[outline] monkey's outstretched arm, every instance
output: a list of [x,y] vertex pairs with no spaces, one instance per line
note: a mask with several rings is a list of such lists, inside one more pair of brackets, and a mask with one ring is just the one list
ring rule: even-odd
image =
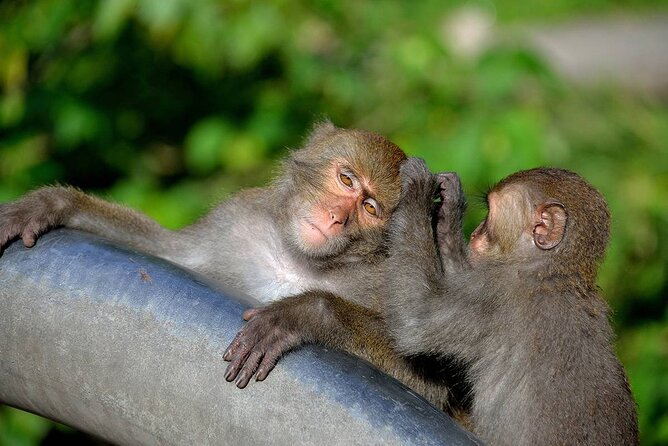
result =
[[422,295],[438,288],[443,274],[432,224],[432,212],[437,191],[437,183],[424,162],[417,158],[410,158],[401,166],[402,189],[400,202],[391,219],[389,228],[390,240],[390,253],[387,270],[391,288],[401,285],[403,294],[414,295]]
[[287,352],[306,344],[318,344],[347,351],[363,358],[381,367],[395,355],[388,337],[383,335],[386,330],[383,322],[379,315],[371,310],[343,299],[331,293],[323,291],[310,291],[272,303],[265,307],[246,310],[244,317],[248,322],[236,336],[225,352],[224,359],[230,361],[225,377],[228,381],[236,380],[237,387],[244,388],[255,374],[257,380],[265,379],[280,357]]
[[169,256],[172,251],[177,252],[179,243],[183,237],[160,226],[157,222],[134,210],[88,195],[73,187],[64,187],[55,186],[41,188],[28,194],[20,200],[0,205],[0,249],[15,237],[20,237],[25,245],[29,247],[34,245],[39,235],[55,227],[64,226],[90,232],[104,237],[116,243],[158,256]]
[[[436,351],[446,353],[452,350],[443,344],[459,342],[467,329],[460,327],[469,319],[465,307],[459,304],[458,299],[448,295],[451,290],[451,278],[467,270],[466,249],[461,233],[461,215],[465,206],[458,177],[451,173],[432,176],[422,160],[411,158],[402,167],[402,197],[390,224],[390,251],[386,279],[387,290],[384,304],[381,308],[389,329],[400,352],[408,354],[432,353]],[[437,212],[438,224],[435,235],[432,213],[433,201],[436,193],[442,194],[443,202]]]

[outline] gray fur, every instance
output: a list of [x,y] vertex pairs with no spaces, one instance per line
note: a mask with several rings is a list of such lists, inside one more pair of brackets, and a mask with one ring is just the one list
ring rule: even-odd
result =
[[376,264],[385,256],[384,224],[371,228],[363,227],[351,218],[342,237],[325,246],[320,252],[308,252],[300,247],[296,229],[296,219],[304,216],[307,205],[322,193],[325,170],[334,160],[343,159],[352,164],[351,168],[371,166],[369,174],[385,198],[384,203],[388,219],[399,199],[399,164],[406,158],[399,148],[386,139],[372,132],[336,128],[329,121],[316,125],[304,148],[294,151],[282,165],[282,170],[270,186],[242,191],[220,204],[195,224],[176,231],[167,230],[140,212],[86,194],[72,187],[47,187],[36,190],[17,201],[0,205],[0,249],[13,238],[21,237],[27,246],[32,246],[41,233],[58,226],[75,228],[102,236],[117,244],[136,249],[168,260],[201,273],[212,281],[263,302],[268,302],[316,288],[353,296],[366,296],[377,280]]
[[[443,199],[437,227],[440,253],[433,246],[434,233],[428,213],[432,206],[435,181],[423,163],[411,158],[402,168],[404,192],[390,228],[391,238],[387,301],[384,308],[389,326],[400,351],[407,355],[425,353],[452,357],[468,364],[468,378],[472,391],[471,421],[475,433],[492,445],[540,445],[557,444],[624,445],[638,443],[636,411],[624,371],[612,348],[613,335],[608,319],[609,307],[598,295],[594,284],[582,280],[576,268],[554,270],[559,274],[549,275],[545,264],[520,260],[490,260],[471,266],[463,260],[455,272],[451,254],[466,251],[460,227],[463,200],[460,186],[439,181]],[[606,210],[592,217],[606,220]],[[601,238],[607,242],[607,220]],[[564,178],[557,170],[552,181]]]

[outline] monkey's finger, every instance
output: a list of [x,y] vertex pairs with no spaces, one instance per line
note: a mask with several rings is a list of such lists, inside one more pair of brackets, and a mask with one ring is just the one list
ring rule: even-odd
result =
[[462,189],[461,180],[458,174],[454,172],[442,172],[435,174],[438,185],[439,192],[442,196],[447,191],[454,192],[455,195],[459,194]]
[[228,382],[234,381],[245,363],[249,353],[251,349],[247,349],[233,359],[230,363],[226,369],[224,377]]
[[236,359],[230,363],[227,367],[225,372],[224,377],[226,381],[230,382],[235,379],[241,367],[241,365],[242,361],[238,358],[234,358]]
[[32,247],[35,245],[36,239],[36,235],[30,231],[25,231],[21,234],[21,238],[24,244],[24,246],[28,247]]
[[249,356],[244,365],[236,381],[237,387],[242,389],[246,387],[256,370],[258,365],[264,356],[264,352],[260,350],[254,350]]
[[242,316],[244,320],[248,321],[252,318],[256,316],[261,310],[261,308],[250,308],[252,309],[245,310]]
[[[246,327],[243,328],[235,337],[224,353],[223,355],[223,359],[228,361],[235,360],[235,362],[240,361],[244,361],[252,349],[247,340],[248,338]],[[256,341],[251,344],[255,345]]]
[[26,247],[34,247],[35,243],[40,230],[39,224],[38,224],[32,219],[24,228],[21,233],[21,238],[23,242]]
[[266,352],[262,361],[257,369],[256,378],[257,381],[263,381],[274,368],[276,364],[282,353],[279,349],[272,349],[268,352]]
[[241,339],[244,337],[242,329],[235,337],[229,345],[223,355],[223,360],[230,361],[236,354],[237,349],[241,346]]

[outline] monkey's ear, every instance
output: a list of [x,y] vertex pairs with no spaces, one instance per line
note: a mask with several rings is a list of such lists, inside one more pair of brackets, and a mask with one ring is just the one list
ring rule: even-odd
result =
[[554,248],[561,242],[564,236],[566,223],[568,217],[564,206],[560,202],[550,201],[541,204],[537,207],[533,231],[533,237],[535,245],[540,249],[547,250]]

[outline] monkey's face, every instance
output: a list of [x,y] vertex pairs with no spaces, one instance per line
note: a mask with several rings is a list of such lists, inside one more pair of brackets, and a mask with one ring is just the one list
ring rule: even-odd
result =
[[364,238],[376,239],[371,235],[381,233],[387,222],[391,209],[387,209],[376,197],[374,185],[364,173],[354,169],[344,160],[336,160],[323,170],[317,196],[305,198],[301,209],[295,216],[296,233],[299,246],[307,254],[313,256],[327,256],[336,255],[346,250],[353,241],[364,244]]
[[555,200],[538,197],[530,192],[526,185],[506,182],[503,186],[496,186],[487,196],[488,216],[473,232],[469,246],[474,260],[484,258],[514,258],[534,258],[543,252],[551,250],[560,244],[564,236],[567,215],[563,205]]
[[329,122],[317,126],[308,139],[305,147],[293,153],[286,172],[291,196],[287,211],[289,238],[291,246],[308,257],[340,261],[369,260],[371,256],[381,252],[385,245],[384,234],[389,218],[399,201],[401,193],[400,165],[407,158],[400,148],[379,134],[367,131],[336,128]]

